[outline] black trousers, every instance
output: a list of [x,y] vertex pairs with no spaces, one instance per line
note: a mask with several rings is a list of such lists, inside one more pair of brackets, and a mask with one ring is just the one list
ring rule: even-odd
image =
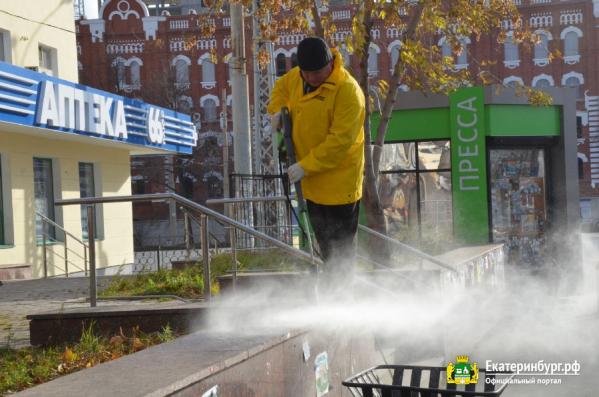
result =
[[340,262],[335,267],[337,271],[348,266],[353,266],[353,262],[355,258],[356,245],[355,238],[358,226],[359,204],[359,200],[351,204],[337,205],[324,205],[315,203],[307,200],[307,207],[310,220],[320,251],[321,256],[323,260],[327,265],[324,270],[333,271],[331,262]]

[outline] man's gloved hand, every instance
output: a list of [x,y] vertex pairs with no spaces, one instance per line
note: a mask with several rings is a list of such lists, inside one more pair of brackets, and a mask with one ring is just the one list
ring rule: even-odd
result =
[[295,163],[289,167],[287,171],[289,177],[290,183],[294,184],[298,182],[305,176],[305,172],[303,168],[298,164],[300,163]]
[[275,131],[279,130],[279,128],[281,125],[281,116],[280,112],[278,112],[270,116],[270,119],[271,129]]

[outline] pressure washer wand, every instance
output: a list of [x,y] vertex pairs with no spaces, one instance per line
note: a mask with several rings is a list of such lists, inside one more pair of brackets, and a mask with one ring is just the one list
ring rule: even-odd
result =
[[[281,115],[283,130],[284,142],[287,154],[288,166],[296,163],[296,159],[294,147],[292,139],[292,123],[290,113],[288,107],[281,107]],[[300,181],[294,183],[300,216],[306,228],[306,232],[305,233],[309,251],[311,256],[312,262],[315,267],[316,272],[318,272],[318,266],[314,260],[314,254],[312,241],[310,232],[308,229],[308,220],[306,203],[304,199]]]

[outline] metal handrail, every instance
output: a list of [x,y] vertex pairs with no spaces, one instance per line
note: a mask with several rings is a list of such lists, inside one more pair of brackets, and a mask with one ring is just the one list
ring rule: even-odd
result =
[[417,256],[445,269],[455,273],[459,273],[453,266],[438,259],[417,249],[379,232],[378,232],[363,225],[358,225],[359,229],[371,234],[399,247]]
[[[55,205],[88,205],[88,232],[90,236],[90,302],[93,307],[96,303],[95,266],[95,244],[93,238],[93,224],[89,221],[93,218],[94,204],[106,203],[157,201],[171,200],[180,205],[199,212],[201,216],[202,229],[207,231],[207,217],[211,217],[223,224],[233,227],[235,232],[240,231],[247,233],[256,238],[258,238],[298,258],[309,262],[318,267],[323,264],[322,260],[265,234],[213,210],[174,193],[157,193],[153,194],[147,194],[120,196],[94,197],[55,200]],[[210,271],[208,252],[207,241],[207,233],[203,233],[206,239],[202,238],[202,246],[203,256],[205,259],[204,292],[206,300],[210,300],[210,281],[209,277]]]
[[[251,197],[233,198],[211,199],[206,200],[206,205],[217,204],[232,204],[236,203],[257,202],[261,202],[282,201],[286,201],[289,199],[285,196],[263,196],[261,197]],[[290,197],[291,200],[295,197]]]
[[[69,277],[68,264],[68,251],[74,254],[81,259],[83,259],[84,265],[84,272],[87,276],[87,252],[89,248],[84,242],[77,237],[49,218],[35,210],[35,215],[40,217],[42,221],[43,247],[44,276],[47,277],[47,259],[46,252],[47,248],[45,228],[44,224],[49,224],[63,232],[65,236],[64,247],[65,253],[63,257],[65,264],[65,276]],[[67,247],[67,237],[70,237],[83,246],[84,253],[83,257]],[[70,262],[74,265],[76,263]]]
[[49,223],[53,226],[58,228],[64,233],[72,238],[81,244],[87,247],[87,245],[81,240],[66,230],[58,224],[45,216],[42,214],[36,211],[35,214],[40,217],[44,220]]
[[153,194],[145,194],[125,196],[93,197],[56,200],[55,205],[88,205],[102,203],[133,202],[153,201],[174,200],[180,204],[192,209],[194,209],[201,213],[214,218],[219,221],[267,242],[301,259],[312,261],[322,266],[322,262],[319,258],[313,257],[308,253],[292,247],[278,240],[230,218],[218,212],[190,200],[174,193],[155,193]]

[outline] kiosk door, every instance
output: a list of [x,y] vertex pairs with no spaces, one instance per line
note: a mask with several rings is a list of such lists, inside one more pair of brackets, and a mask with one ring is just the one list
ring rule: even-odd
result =
[[509,263],[518,264],[540,264],[545,241],[546,215],[546,191],[545,150],[541,148],[534,148],[496,149],[490,148],[489,154],[491,217],[491,225],[492,241],[506,244]]

